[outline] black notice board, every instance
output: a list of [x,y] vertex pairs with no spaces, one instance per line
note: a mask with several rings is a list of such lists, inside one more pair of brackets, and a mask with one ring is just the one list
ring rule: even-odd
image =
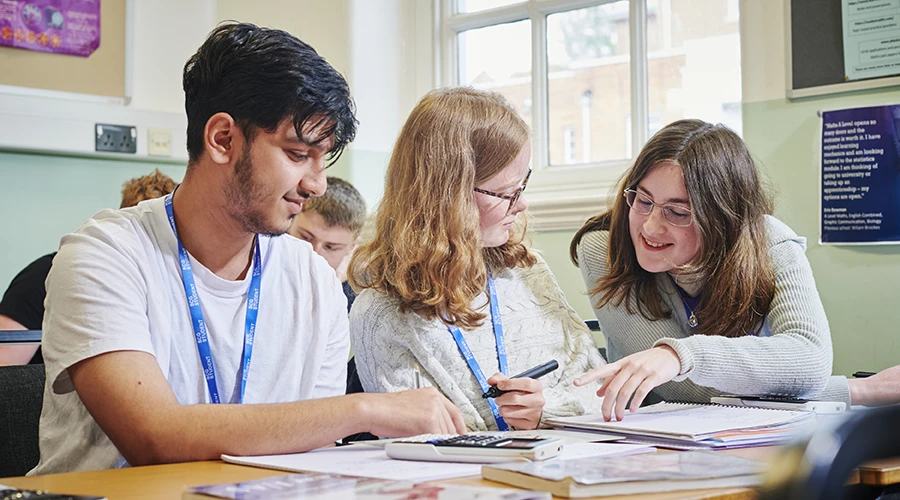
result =
[[834,84],[845,82],[843,46],[841,0],[790,0],[791,16],[791,46],[792,86],[795,90]]
[[[845,83],[842,12],[841,0],[790,0],[790,34],[791,90],[800,90]],[[879,78],[864,80],[852,80],[854,82],[878,80]],[[849,89],[835,89],[831,91],[853,90]]]

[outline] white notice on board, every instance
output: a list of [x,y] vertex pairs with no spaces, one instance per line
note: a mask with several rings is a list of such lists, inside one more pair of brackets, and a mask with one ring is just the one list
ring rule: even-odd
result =
[[842,9],[844,65],[845,77],[847,81],[896,75],[900,75],[900,0],[842,0]]

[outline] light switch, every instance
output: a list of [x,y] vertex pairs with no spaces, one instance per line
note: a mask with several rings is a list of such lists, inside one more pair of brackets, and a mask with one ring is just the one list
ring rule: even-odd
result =
[[172,133],[170,129],[164,128],[148,128],[148,156],[163,156],[170,157],[172,154]]

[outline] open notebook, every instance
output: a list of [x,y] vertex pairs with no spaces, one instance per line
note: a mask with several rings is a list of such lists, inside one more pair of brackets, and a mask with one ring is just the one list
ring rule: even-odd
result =
[[717,405],[665,402],[641,408],[635,413],[627,412],[623,420],[607,422],[598,414],[548,419],[547,423],[556,427],[606,432],[624,435],[630,440],[649,443],[659,446],[680,449],[711,448],[730,448],[776,444],[785,442],[808,430],[816,415],[811,412]]

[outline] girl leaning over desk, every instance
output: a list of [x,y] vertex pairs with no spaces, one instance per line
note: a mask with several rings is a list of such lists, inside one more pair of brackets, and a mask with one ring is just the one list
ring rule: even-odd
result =
[[[579,374],[604,363],[587,328],[568,303],[545,262],[525,245],[527,202],[522,194],[530,176],[530,136],[527,125],[501,95],[467,88],[452,88],[429,92],[414,109],[400,133],[388,166],[383,199],[377,211],[372,241],[357,248],[348,271],[353,288],[362,289],[351,310],[350,329],[360,378],[366,391],[389,392],[412,388],[416,382],[415,365],[420,366],[422,382],[436,387],[460,409],[469,430],[535,429],[543,417],[572,415],[599,410],[599,400],[593,395],[600,384],[577,388],[572,383]],[[560,368],[537,380],[506,377],[552,360],[557,360]],[[481,398],[486,384],[513,391],[492,400]]]
[[651,390],[666,400],[705,402],[722,393],[746,395],[780,395],[850,402],[846,378],[832,376],[832,347],[829,326],[805,252],[806,240],[771,215],[772,207],[746,144],[729,128],[696,120],[680,120],[663,128],[649,140],[624,178],[610,210],[589,220],[574,236],[569,252],[581,271],[607,344],[609,364],[584,375],[577,384],[605,379],[597,395],[605,395],[601,410],[606,419],[623,419],[627,403],[635,411]]

